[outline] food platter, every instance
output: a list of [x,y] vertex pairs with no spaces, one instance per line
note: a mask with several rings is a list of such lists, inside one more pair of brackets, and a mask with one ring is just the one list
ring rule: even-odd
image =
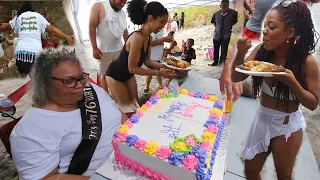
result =
[[188,71],[191,70],[191,64],[185,61],[174,58],[163,58],[162,60],[161,58],[161,63],[168,67],[172,69],[184,71]]
[[241,65],[235,68],[235,71],[252,76],[265,77],[272,77],[275,75],[281,75],[285,74],[285,68],[281,67],[283,66],[278,66],[268,62],[258,61],[248,61],[248,62]]

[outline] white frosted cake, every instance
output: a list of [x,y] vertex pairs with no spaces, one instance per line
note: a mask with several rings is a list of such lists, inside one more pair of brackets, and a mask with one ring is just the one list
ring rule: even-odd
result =
[[151,179],[162,180],[174,179],[179,180],[206,180],[211,178],[213,166],[221,135],[225,124],[224,113],[224,102],[216,97],[205,94],[189,92],[185,89],[164,88],[160,90],[153,96],[128,120],[121,126],[115,134],[113,140],[116,161],[139,174]]

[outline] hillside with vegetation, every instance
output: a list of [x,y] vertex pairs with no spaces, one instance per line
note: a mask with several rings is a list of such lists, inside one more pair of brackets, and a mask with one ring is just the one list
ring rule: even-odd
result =
[[[30,1],[31,4],[34,10],[44,16],[50,23],[58,28],[67,34],[73,34],[73,31],[66,17],[63,7],[63,2],[61,1]],[[12,12],[17,11],[21,8],[23,2],[19,1],[0,1],[0,23],[4,23],[9,22],[14,14],[15,13]]]
[[[175,9],[174,12],[178,14],[178,17],[180,17],[182,12],[184,12],[185,16],[185,29],[191,28],[195,28],[211,24],[211,20],[214,13],[220,9],[220,6],[216,5],[210,5],[206,6],[194,6],[182,8]],[[244,14],[239,12],[238,15],[238,22],[233,28],[233,34],[230,41],[230,44],[233,44],[238,38],[242,31],[243,26],[244,22]]]

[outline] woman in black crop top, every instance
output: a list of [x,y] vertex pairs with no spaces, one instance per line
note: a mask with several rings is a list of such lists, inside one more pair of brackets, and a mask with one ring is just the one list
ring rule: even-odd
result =
[[151,49],[150,42],[152,40],[150,36],[152,32],[157,33],[163,28],[167,21],[168,17],[168,11],[160,2],[152,2],[148,3],[144,0],[133,0],[128,3],[127,12],[133,23],[138,25],[142,25],[140,30],[132,33],[128,38],[117,60],[111,63],[106,73],[106,79],[113,97],[120,107],[124,112],[133,112],[137,105],[139,106],[137,102],[138,98],[137,85],[136,80],[134,75],[149,75],[162,76],[166,78],[173,78],[175,75],[174,71],[168,69],[156,70],[141,68],[142,64],[158,69],[167,67],[150,59],[150,53]]

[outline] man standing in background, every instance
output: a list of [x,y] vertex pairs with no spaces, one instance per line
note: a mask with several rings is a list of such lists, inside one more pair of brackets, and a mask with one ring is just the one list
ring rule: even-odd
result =
[[126,41],[128,37],[128,33],[125,13],[122,9],[126,3],[127,0],[108,0],[104,1],[95,3],[91,9],[90,17],[89,22],[89,35],[93,51],[93,57],[98,60],[100,60],[100,64],[98,70],[97,84],[108,92],[108,87],[105,78],[106,71],[112,61],[116,60],[120,54],[122,47],[123,47],[122,38]]
[[[215,13],[214,14],[212,18],[211,23],[213,23],[215,27],[215,32],[213,40],[214,50],[214,61],[211,65],[210,63],[209,66],[215,66],[225,61],[227,56],[228,48],[232,31],[232,27],[238,22],[238,12],[234,10],[229,8],[229,0],[222,0],[220,5],[221,9]],[[221,50],[220,59],[219,58],[220,46]]]

